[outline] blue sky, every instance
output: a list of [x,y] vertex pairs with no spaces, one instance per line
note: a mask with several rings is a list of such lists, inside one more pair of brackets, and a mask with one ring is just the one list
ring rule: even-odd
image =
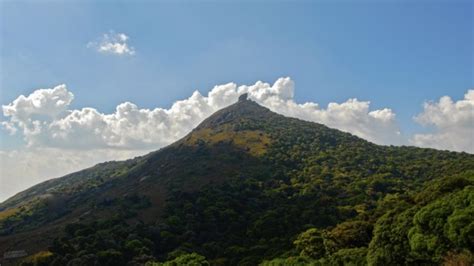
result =
[[[342,101],[350,97],[368,100],[376,107],[390,107],[395,111],[403,128],[409,131],[415,126],[411,117],[422,110],[422,101],[436,99],[443,95],[461,98],[467,89],[473,87],[473,4],[469,1],[421,1],[414,3],[392,1],[380,4],[372,2],[356,3],[351,1],[280,3],[261,2],[253,3],[182,2],[178,3],[164,2],[159,3],[127,1],[116,4],[109,2],[68,2],[50,1],[42,2],[8,1],[2,3],[1,104],[7,104],[21,94],[30,94],[34,89],[66,83],[75,96],[74,107],[91,106],[105,112],[112,111],[119,102],[131,101],[143,107],[168,106],[176,100],[188,97],[195,88],[205,92],[215,85],[232,81],[242,85],[262,80],[271,82],[281,76],[289,76],[297,83],[296,101],[315,101],[323,105],[331,101]],[[87,43],[110,30],[126,33],[138,53],[132,57],[120,57],[95,53],[86,47]]]
[[[10,115],[0,118],[0,201],[38,182],[84,168],[105,160],[125,159],[163,146],[182,136],[209,114],[233,102],[241,91],[235,86],[212,87],[230,82],[251,85],[260,80],[271,84],[257,84],[246,89],[256,101],[278,112],[325,124],[381,144],[406,144],[474,153],[474,83],[473,54],[474,4],[468,0],[435,1],[255,1],[16,1],[0,1],[0,103]],[[135,53],[131,55],[119,55],[97,51],[104,34],[114,35],[111,31],[128,35],[126,43]],[[205,96],[212,90],[213,97],[190,96],[197,89]],[[322,109],[309,105],[298,105],[307,102],[318,103]],[[18,129],[15,135],[8,134],[7,127]],[[185,99],[182,106],[173,105],[176,101]],[[37,131],[29,131],[36,125],[42,125]],[[170,109],[165,114],[156,107]],[[54,88],[43,92],[39,88]],[[40,98],[46,101],[35,105]]]

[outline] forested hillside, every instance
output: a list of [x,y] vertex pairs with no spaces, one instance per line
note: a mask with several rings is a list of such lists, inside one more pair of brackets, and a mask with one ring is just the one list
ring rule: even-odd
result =
[[17,195],[0,205],[0,251],[16,249],[22,245],[37,253],[21,262],[26,265],[179,265],[194,262],[198,265],[358,265],[470,265],[474,262],[474,155],[469,154],[410,147],[378,146],[349,134],[318,124],[280,116],[249,100],[242,100],[214,114],[181,140],[159,151],[127,161],[105,163],[68,176],[43,183]]

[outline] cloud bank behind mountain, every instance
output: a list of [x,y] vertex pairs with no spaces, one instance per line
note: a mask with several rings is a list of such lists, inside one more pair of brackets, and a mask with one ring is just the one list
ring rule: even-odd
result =
[[390,108],[372,109],[369,102],[353,98],[341,103],[329,103],[325,108],[314,102],[298,103],[294,100],[295,84],[289,77],[279,79],[273,84],[258,81],[252,85],[239,85],[232,83],[214,86],[205,96],[196,90],[189,98],[175,102],[169,109],[159,108],[145,109],[129,102],[120,103],[113,113],[103,113],[94,108],[71,109],[71,105],[75,95],[63,84],[47,89],[39,89],[26,96],[22,95],[10,103],[2,106],[4,118],[2,122],[3,130],[23,136],[25,147],[11,151],[0,151],[1,183],[0,200],[34,184],[49,178],[56,177],[103,161],[124,159],[160,148],[181,138],[204,119],[216,111],[235,102],[240,94],[248,93],[250,99],[278,113],[289,116],[320,123],[358,136],[378,144],[393,145],[413,144],[418,146],[474,153],[472,135],[474,131],[474,90],[469,90],[462,101],[455,102],[448,96],[442,98],[437,102],[425,103],[423,113],[416,115],[414,120],[422,125],[432,127],[431,133],[415,134],[408,139],[402,136],[396,119],[396,115]]

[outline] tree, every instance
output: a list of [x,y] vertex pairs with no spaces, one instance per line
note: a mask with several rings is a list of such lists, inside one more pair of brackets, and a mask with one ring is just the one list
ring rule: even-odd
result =
[[467,186],[463,190],[450,194],[431,203],[420,209],[415,215],[413,219],[413,226],[409,232],[409,243],[414,253],[418,258],[432,261],[438,263],[448,251],[458,249],[474,247],[474,186]]
[[294,246],[295,245],[301,256],[317,259],[323,257],[325,254],[324,238],[323,240],[322,232],[316,228],[312,228],[300,234],[294,242]]
[[399,214],[395,211],[390,211],[377,220],[373,233],[374,235],[369,245],[367,260],[368,265],[405,265],[410,259],[410,246],[408,242],[408,232],[412,225],[412,217],[416,212],[416,208],[411,208]]
[[98,251],[97,256],[101,265],[123,265],[124,263],[123,258],[123,254],[119,251],[113,249],[109,249],[105,251]]
[[367,265],[366,254],[367,256],[367,248],[365,247],[361,247],[359,248],[341,249],[334,253],[329,256],[329,264],[332,265],[357,266],[363,266]]
[[200,255],[196,253],[192,253],[188,254],[184,254],[170,261],[163,263],[163,266],[179,266],[183,265],[190,266],[206,266],[210,265],[209,263],[204,256]]
[[370,223],[363,221],[348,221],[339,224],[334,228],[326,233],[324,237],[325,248],[327,252],[331,253],[335,252],[340,249],[346,248],[366,247],[370,241],[372,237],[372,226]]

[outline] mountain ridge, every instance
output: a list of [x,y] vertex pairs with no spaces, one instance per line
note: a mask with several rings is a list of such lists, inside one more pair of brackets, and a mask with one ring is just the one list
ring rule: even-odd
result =
[[[357,137],[319,124],[279,115],[242,96],[238,102],[214,113],[181,139],[157,151],[125,161],[102,163],[84,170],[38,184],[0,203],[0,251],[25,247],[32,252],[48,249],[60,237],[69,234],[63,230],[71,224],[87,224],[113,217],[126,222],[126,228],[144,224],[157,227],[159,231],[176,235],[171,240],[161,234],[154,243],[157,248],[149,248],[148,255],[163,259],[175,250],[189,250],[204,253],[215,263],[224,257],[227,264],[241,264],[247,260],[251,265],[282,254],[282,250],[291,250],[291,243],[295,236],[309,227],[330,228],[349,220],[358,219],[372,226],[378,218],[377,203],[392,194],[409,195],[419,193],[432,182],[448,176],[461,174],[474,168],[474,155],[409,147],[380,146]],[[210,219],[204,209],[218,210],[225,205],[230,218],[234,216],[245,226],[233,225],[229,228],[220,224],[210,225],[226,218],[220,215]],[[252,253],[252,247],[261,242],[266,246],[260,253]],[[225,255],[237,245],[244,249],[231,256]],[[222,247],[202,249],[210,241]],[[279,245],[271,241],[278,233],[282,236]],[[231,240],[223,239],[222,234],[232,235]],[[66,259],[59,250],[56,259]],[[190,229],[195,236],[185,235]],[[180,217],[177,225],[174,217]],[[225,197],[229,203],[221,202]],[[282,225],[292,226],[286,229]]]
[[[180,144],[192,134],[204,128],[214,128],[219,125],[232,122],[233,119],[238,118],[250,117],[256,120],[261,120],[268,119],[268,115],[274,119],[284,118],[284,116],[273,112],[266,108],[249,99],[246,98],[217,111],[204,120],[186,135],[182,138],[164,147],[150,153],[133,158],[121,161],[111,161],[99,163],[95,165],[63,176],[50,179],[33,186],[18,193],[0,203],[0,209],[9,207],[12,201],[17,202],[16,198],[21,195],[27,193],[32,188],[46,186],[58,182],[63,178],[76,177],[75,174],[85,171],[93,170],[98,167],[108,167],[113,165],[117,166],[132,160],[146,157],[166,149]],[[305,123],[317,124],[319,126],[326,127],[324,125],[295,118],[286,117],[286,118]],[[342,132],[340,133],[352,135],[350,133]]]

